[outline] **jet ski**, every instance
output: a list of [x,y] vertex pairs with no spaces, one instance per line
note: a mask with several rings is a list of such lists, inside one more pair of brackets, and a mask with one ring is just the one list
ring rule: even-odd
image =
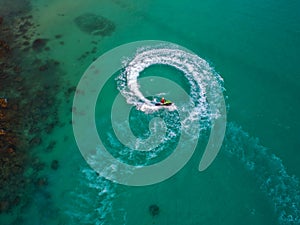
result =
[[173,104],[170,100],[165,100],[164,103],[159,102],[155,102],[155,106],[169,106]]

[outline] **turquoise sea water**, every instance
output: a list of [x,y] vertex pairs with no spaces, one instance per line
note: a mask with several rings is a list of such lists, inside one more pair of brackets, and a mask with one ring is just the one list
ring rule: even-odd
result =
[[[44,135],[41,145],[31,149],[29,153],[36,156],[48,166],[54,158],[59,161],[59,168],[54,171],[49,166],[38,172],[40,176],[47,177],[48,185],[42,189],[27,192],[30,200],[26,205],[9,213],[0,214],[0,224],[126,224],[130,225],[167,224],[182,225],[215,224],[282,224],[287,225],[300,223],[300,190],[299,181],[300,173],[299,160],[300,132],[298,114],[299,108],[300,70],[298,61],[300,49],[300,1],[294,1],[186,1],[88,0],[84,1],[58,0],[50,1],[32,0],[30,13],[37,24],[37,37],[48,38],[50,51],[38,53],[28,52],[28,58],[39,53],[38,57],[50,57],[58,60],[63,71],[60,80],[65,88],[76,86],[84,72],[94,60],[107,51],[122,44],[140,40],[162,40],[176,43],[189,49],[208,62],[224,80],[223,86],[227,109],[227,128],[225,138],[220,152],[213,164],[203,172],[198,171],[199,160],[207,142],[209,127],[201,135],[195,154],[185,167],[169,179],[157,184],[141,187],[133,187],[116,184],[97,175],[83,159],[74,139],[71,120],[72,98],[66,99],[65,95],[66,89],[59,89],[56,98],[59,103],[58,113],[60,120],[66,126],[57,126],[51,135]],[[96,110],[96,121],[99,134],[105,138],[104,142],[114,150],[120,148],[115,136],[110,136],[111,126],[109,122],[111,103],[118,92],[117,83],[112,78],[101,94]],[[92,35],[81,30],[74,21],[75,17],[89,13],[104,16],[113,23],[115,28],[110,35]],[[180,72],[164,67],[149,67],[141,76],[159,75],[172,79],[188,90],[189,83],[180,77]],[[143,117],[141,123],[137,122],[140,112],[133,112],[132,130],[136,135],[147,136],[147,126],[139,125],[150,121],[147,116]],[[151,215],[148,207],[154,204],[159,207],[158,215]],[[51,152],[43,151],[52,140],[57,143]],[[25,173],[30,177],[31,171],[29,166]],[[55,38],[59,33],[60,39]]]

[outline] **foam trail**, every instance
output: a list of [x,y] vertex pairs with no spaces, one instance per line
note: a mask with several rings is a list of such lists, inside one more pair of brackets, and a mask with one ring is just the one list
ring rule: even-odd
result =
[[[129,104],[134,105],[146,112],[151,112],[159,109],[154,106],[150,100],[146,99],[140,91],[138,81],[137,79],[141,72],[152,65],[158,64],[169,65],[183,72],[190,85],[190,89],[193,107],[193,112],[197,117],[202,116],[208,116],[207,93],[207,88],[216,89],[220,87],[219,81],[223,79],[216,73],[212,69],[206,61],[196,55],[180,49],[176,48],[176,46],[169,45],[167,46],[159,46],[156,48],[149,48],[151,49],[143,48],[139,49],[133,59],[128,59],[123,62],[126,69],[118,78],[118,88]],[[211,101],[210,104],[219,104],[218,102]],[[215,97],[215,101],[219,99],[216,95]],[[178,109],[176,107],[172,110]],[[219,115],[212,115],[217,117]]]
[[[120,92],[126,100],[127,104],[135,106],[137,109],[146,113],[150,113],[161,108],[155,106],[155,104],[146,98],[140,90],[138,79],[141,72],[152,65],[167,65],[173,67],[182,72],[189,83],[190,91],[189,98],[185,105],[177,107],[173,109],[178,111],[183,125],[182,128],[186,128],[188,124],[191,125],[201,123],[200,131],[211,127],[211,134],[205,151],[199,165],[199,170],[203,171],[212,163],[219,151],[225,133],[226,121],[226,109],[222,91],[222,78],[210,66],[206,61],[188,50],[173,44],[167,44],[165,43],[154,46],[142,47],[138,49],[133,58],[124,60],[123,64],[124,70],[118,78],[118,88]],[[195,131],[192,136],[201,133],[191,127],[182,131],[184,133],[192,129]]]
[[[80,173],[81,175],[79,184],[80,183],[74,192],[70,193],[73,201],[68,206],[66,213],[69,217],[68,224],[84,224],[107,225],[107,217],[111,216],[113,204],[113,200],[115,196],[115,185],[111,182],[97,175],[93,169],[87,168],[82,168]],[[95,210],[91,210],[92,207]]]
[[[170,43],[166,43],[155,46],[143,47],[138,49],[133,58],[125,59],[123,63],[125,70],[117,79],[119,92],[125,97],[127,104],[136,106],[137,109],[146,113],[152,113],[161,109],[155,105],[145,97],[140,90],[139,82],[143,79],[138,79],[141,72],[150,66],[159,64],[173,67],[182,72],[189,83],[190,89],[190,94],[189,99],[183,104],[176,105],[180,102],[176,100],[173,105],[166,108],[171,111],[176,110],[183,113],[188,116],[182,118],[182,127],[191,127],[190,125],[200,120],[201,120],[201,130],[205,130],[211,126],[211,121],[222,116],[223,112],[220,111],[222,101],[223,97],[222,92],[216,91],[223,87],[222,82],[223,80],[220,75],[216,73],[206,61],[195,54],[183,49],[176,45]],[[157,93],[152,93],[152,95],[157,95]],[[208,100],[208,92],[210,96]],[[195,132],[191,135],[194,136]]]
[[299,180],[294,176],[290,176],[287,172],[280,158],[271,153],[264,147],[260,144],[258,139],[249,136],[249,134],[244,131],[240,127],[233,123],[229,123],[224,142],[226,152],[242,161],[245,165],[246,169],[252,172],[260,185],[260,188],[270,199],[274,205],[275,210],[278,215],[278,220],[281,225],[300,225],[300,191]]

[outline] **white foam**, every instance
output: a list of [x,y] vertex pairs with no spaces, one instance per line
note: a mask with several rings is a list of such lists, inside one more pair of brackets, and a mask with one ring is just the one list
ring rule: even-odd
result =
[[227,127],[227,132],[224,141],[226,152],[242,161],[247,169],[252,172],[257,179],[261,189],[270,199],[273,204],[279,220],[280,224],[285,225],[293,225],[300,224],[300,191],[299,180],[294,176],[288,174],[280,158],[271,153],[264,147],[260,144],[258,139],[250,137],[249,134],[244,131],[238,126],[230,122]]
[[[133,59],[127,59],[123,61],[125,70],[118,78],[118,87],[121,93],[126,99],[127,103],[133,105],[138,109],[146,113],[152,113],[160,109],[160,107],[156,107],[150,100],[146,99],[140,91],[137,77],[138,78],[141,72],[152,65],[158,64],[169,65],[183,72],[190,85],[190,94],[191,100],[185,105],[180,105],[179,109],[175,102],[172,107],[164,107],[170,111],[177,110],[183,110],[190,116],[183,121],[182,122],[182,126],[187,126],[186,124],[199,120],[200,117],[207,119],[202,121],[202,129],[208,128],[210,119],[217,119],[221,114],[217,111],[219,102],[220,96],[213,96],[208,105],[206,93],[209,91],[216,95],[221,92],[214,92],[213,89],[219,89],[222,84],[222,78],[215,72],[213,70],[207,62],[196,55],[187,51],[178,48],[178,46],[168,44],[170,45],[160,45],[156,47],[144,47],[139,49]],[[210,112],[210,107],[213,107],[215,114]]]
[[193,102],[197,105],[198,109],[202,114],[207,111],[206,96],[206,86],[211,85],[210,77],[206,73],[213,73],[210,66],[202,59],[196,55],[176,48],[171,48],[171,46],[165,47],[161,47],[149,49],[146,48],[140,49],[132,60],[124,61],[125,70],[119,78],[120,82],[119,88],[122,94],[126,99],[128,103],[136,106],[144,111],[153,111],[159,108],[154,106],[150,100],[146,99],[140,91],[137,79],[140,73],[149,66],[157,64],[162,64],[171,66],[183,72],[189,82],[191,90],[191,97],[193,98]]
[[[93,169],[87,168],[81,168],[80,184],[78,185],[76,189],[71,195],[73,196],[71,204],[69,206],[69,210],[66,211],[66,213],[69,217],[68,222],[71,224],[78,224],[78,220],[81,224],[93,224],[102,225],[107,224],[107,217],[111,216],[113,204],[113,200],[115,197],[115,185],[111,182],[97,175]],[[98,197],[95,197],[95,193],[97,193]],[[92,207],[95,210],[91,210]]]

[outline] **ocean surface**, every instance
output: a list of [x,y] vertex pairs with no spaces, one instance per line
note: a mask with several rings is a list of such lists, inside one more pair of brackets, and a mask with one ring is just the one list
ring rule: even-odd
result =
[[[64,224],[131,225],[219,225],[253,225],[300,225],[300,122],[299,118],[300,104],[300,68],[299,64],[300,42],[300,1],[295,0],[261,1],[203,1],[189,0],[185,1],[131,0],[51,0],[31,0],[26,11],[27,15],[31,15],[35,33],[29,43],[38,38],[47,39],[47,50],[36,51],[32,50],[23,53],[22,68],[30,67],[26,60],[51,58],[59,62],[59,73],[54,69],[41,77],[29,75],[21,82],[34,83],[34,79],[41,79],[43,83],[59,85],[50,95],[54,102],[46,107],[54,107],[60,122],[53,129],[51,133],[42,133],[38,145],[29,147],[27,153],[46,166],[36,171],[30,161],[24,171],[24,177],[38,176],[47,180],[46,184],[39,182],[38,187],[26,189],[26,202],[0,214],[0,224],[60,225]],[[213,75],[218,76],[225,98],[227,113],[226,134],[220,151],[213,163],[205,171],[199,172],[198,166],[209,136],[211,118],[205,117],[195,153],[184,167],[172,177],[159,183],[146,186],[129,186],[118,184],[98,175],[83,158],[74,137],[72,125],[73,97],[81,91],[75,89],[81,78],[92,62],[109,50],[124,44],[143,40],[160,40],[175,43],[188,49],[207,62],[205,68],[213,70]],[[168,157],[176,144],[168,143],[169,139],[163,139],[161,147],[147,156],[130,154],[113,133],[110,117],[112,103],[122,88],[118,80],[121,72],[117,72],[105,85],[98,98],[95,110],[95,120],[98,132],[106,147],[110,149],[113,156],[132,164],[141,163],[145,165]],[[157,65],[145,69],[140,77],[156,76],[171,79],[188,92],[193,83],[183,77],[182,72],[172,67]],[[134,108],[130,113],[131,131],[142,139],[149,136],[148,124],[152,117],[144,112]],[[161,90],[155,97],[165,96],[172,99],[171,90]],[[151,84],[147,83],[143,86],[144,93],[152,89]],[[179,136],[179,126],[169,128]],[[7,0],[1,0],[1,7],[7,7]],[[173,123],[173,119],[166,116],[165,123]],[[89,126],[81,132],[89,134]],[[53,165],[53,159],[59,163],[58,168]],[[6,92],[0,89],[0,97]],[[94,28],[97,22],[101,29]],[[43,120],[34,122],[43,124]]]

